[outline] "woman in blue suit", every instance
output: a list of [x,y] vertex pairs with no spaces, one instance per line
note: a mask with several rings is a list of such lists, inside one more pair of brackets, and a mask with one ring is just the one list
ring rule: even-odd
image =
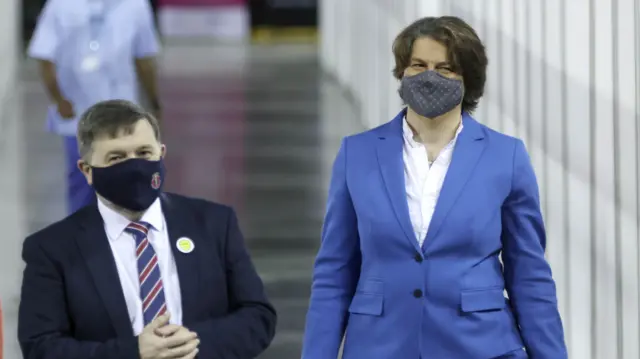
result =
[[379,127],[344,139],[334,164],[320,249],[316,260],[303,351],[303,359],[336,359],[344,336],[343,359],[484,359],[511,358],[566,359],[567,355],[551,270],[544,256],[545,231],[540,210],[537,183],[527,152],[521,140],[497,132],[477,122],[471,115],[484,91],[487,62],[484,46],[473,29],[458,17],[440,17],[419,19],[400,33],[394,43],[395,75],[400,81],[399,95],[407,106],[391,121]]

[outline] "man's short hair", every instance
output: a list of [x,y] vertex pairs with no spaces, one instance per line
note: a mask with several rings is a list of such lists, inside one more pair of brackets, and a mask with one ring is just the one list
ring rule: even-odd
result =
[[427,17],[418,20],[406,27],[396,38],[393,43],[392,49],[395,59],[395,66],[392,73],[396,79],[401,79],[406,68],[410,65],[414,42],[419,38],[428,37],[442,44],[447,48],[448,60],[453,68],[453,71],[463,77],[465,91],[462,106],[463,111],[471,112],[476,109],[479,99],[483,96],[486,79],[486,70],[488,63],[484,46],[474,29],[460,18],[451,16]]
[[89,108],[82,114],[78,124],[77,137],[79,152],[81,157],[86,160],[91,153],[93,142],[98,138],[102,137],[115,138],[124,134],[132,134],[135,124],[141,120],[147,120],[153,129],[156,139],[160,142],[160,128],[157,120],[152,114],[141,107],[131,102],[124,100],[109,100],[97,103]]

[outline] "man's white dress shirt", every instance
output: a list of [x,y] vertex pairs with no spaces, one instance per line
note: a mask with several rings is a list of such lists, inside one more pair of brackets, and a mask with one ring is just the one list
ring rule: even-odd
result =
[[[134,335],[139,335],[144,327],[144,323],[137,263],[135,238],[124,230],[132,222],[116,212],[98,200],[98,208],[104,222],[104,226],[115,261],[133,330]],[[157,199],[141,218],[141,222],[145,222],[151,225],[148,235],[148,239],[156,253],[161,274],[166,301],[167,309],[171,316],[170,323],[182,326],[182,311],[180,287],[177,269],[170,243],[165,219],[162,209],[160,199]]]

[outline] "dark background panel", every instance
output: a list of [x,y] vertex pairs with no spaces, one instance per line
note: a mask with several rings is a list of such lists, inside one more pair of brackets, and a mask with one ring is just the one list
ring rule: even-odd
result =
[[318,17],[317,12],[318,4],[318,0],[250,0],[249,2],[251,17],[251,24],[252,28],[261,27],[317,27],[318,23]]

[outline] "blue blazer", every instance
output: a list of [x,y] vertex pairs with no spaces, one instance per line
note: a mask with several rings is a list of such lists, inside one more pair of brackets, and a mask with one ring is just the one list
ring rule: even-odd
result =
[[[134,335],[114,260],[97,206],[87,207],[27,238],[23,247],[23,257],[26,263],[19,311],[18,336],[25,359],[139,359],[138,340]],[[162,204],[178,272],[182,297],[183,325],[198,334],[201,341],[198,359],[253,359],[268,346],[274,335],[277,315],[265,296],[263,285],[252,264],[244,245],[235,214],[231,208],[205,201],[164,193]],[[174,244],[182,236],[193,240],[196,249],[190,254],[180,253]]]
[[423,247],[419,247],[411,225],[406,197],[402,149],[403,144],[402,131],[403,111],[392,121],[377,128],[344,139],[334,164],[320,249],[316,260],[303,349],[303,359],[336,359],[344,334],[343,359],[467,359],[518,358],[567,359],[563,330],[557,306],[555,286],[549,265],[545,259],[545,231],[539,205],[538,189],[533,169],[522,141],[496,132],[477,122],[467,114],[463,114],[463,124]]

